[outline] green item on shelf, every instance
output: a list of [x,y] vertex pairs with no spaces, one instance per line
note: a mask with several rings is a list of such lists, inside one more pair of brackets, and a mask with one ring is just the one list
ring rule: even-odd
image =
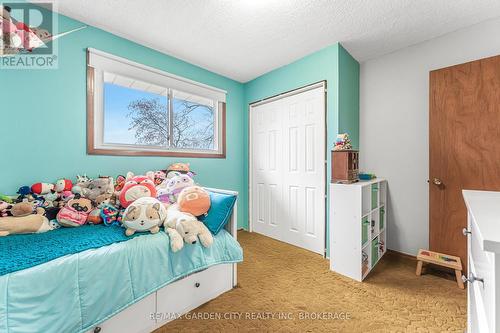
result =
[[371,192],[372,190],[371,197],[371,203],[372,209],[376,209],[378,206],[378,192],[379,188],[377,183],[371,185]]
[[373,240],[372,239],[371,250],[371,264],[373,268],[377,262],[379,257],[378,256],[379,250],[378,252],[379,246],[379,244],[378,237]]
[[370,225],[369,220],[368,222],[368,217],[364,217],[362,220],[362,245],[366,244],[366,243],[368,240],[368,232]]
[[379,229],[382,230],[384,229],[384,220],[385,210],[383,206],[380,208],[379,219]]

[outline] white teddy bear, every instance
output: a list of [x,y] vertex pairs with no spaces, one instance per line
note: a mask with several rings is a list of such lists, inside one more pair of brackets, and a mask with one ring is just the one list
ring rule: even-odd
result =
[[171,248],[173,252],[176,252],[184,247],[184,242],[191,244],[196,244],[198,238],[204,247],[208,247],[212,245],[213,241],[213,236],[206,226],[189,213],[181,212],[177,204],[172,204],[167,210],[167,217],[164,224],[166,232],[169,234],[171,243]]

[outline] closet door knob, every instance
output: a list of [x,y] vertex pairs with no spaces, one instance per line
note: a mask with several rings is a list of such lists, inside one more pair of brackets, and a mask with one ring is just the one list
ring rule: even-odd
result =
[[472,234],[471,231],[470,232],[467,228],[463,228],[462,232],[464,236],[466,236],[470,234]]
[[462,281],[465,283],[470,283],[479,282],[484,284],[484,280],[485,279],[476,277],[471,273],[469,273],[469,277],[468,278],[464,275],[462,275]]

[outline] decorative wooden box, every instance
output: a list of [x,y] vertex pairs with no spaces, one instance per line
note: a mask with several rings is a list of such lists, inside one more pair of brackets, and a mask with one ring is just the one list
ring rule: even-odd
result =
[[359,165],[358,155],[358,151],[354,150],[347,150],[337,151],[331,150],[332,158],[332,183],[352,183],[358,181]]

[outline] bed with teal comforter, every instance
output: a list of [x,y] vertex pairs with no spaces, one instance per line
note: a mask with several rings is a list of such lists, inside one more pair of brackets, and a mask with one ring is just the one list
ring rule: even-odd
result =
[[175,280],[217,264],[241,262],[243,258],[242,249],[236,241],[225,229],[214,236],[214,244],[209,248],[205,248],[198,244],[186,244],[182,250],[176,253],[170,252],[169,237],[162,231],[154,235],[148,234],[125,241],[61,257],[33,267],[16,271],[0,276],[0,333],[43,332],[83,332],[114,315],[127,307]]

